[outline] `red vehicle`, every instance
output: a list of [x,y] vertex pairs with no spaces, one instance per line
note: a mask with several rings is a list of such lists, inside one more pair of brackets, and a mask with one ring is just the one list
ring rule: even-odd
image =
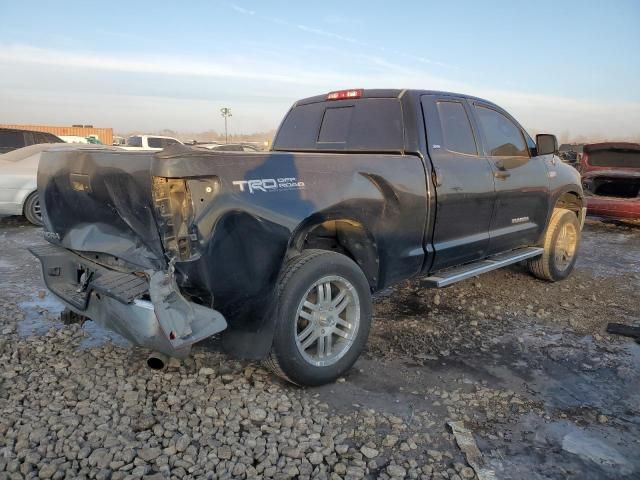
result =
[[587,198],[588,214],[623,219],[640,219],[640,143],[607,142],[585,145],[579,167],[582,177],[583,187]]

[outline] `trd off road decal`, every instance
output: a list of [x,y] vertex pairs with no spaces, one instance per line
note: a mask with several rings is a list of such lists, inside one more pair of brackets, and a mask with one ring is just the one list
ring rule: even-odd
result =
[[305,188],[305,183],[294,177],[284,177],[280,178],[256,179],[232,181],[233,185],[238,186],[240,191],[243,192],[247,191],[252,194],[259,192],[272,192],[292,190],[300,190]]

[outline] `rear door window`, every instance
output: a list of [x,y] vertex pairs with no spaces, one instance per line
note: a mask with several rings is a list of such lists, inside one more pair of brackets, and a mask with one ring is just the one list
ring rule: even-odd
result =
[[475,110],[486,144],[487,154],[491,156],[516,156],[529,157],[529,152],[522,133],[520,129],[510,120],[507,117],[495,110],[481,106],[475,104]]
[[459,102],[449,101],[437,101],[437,108],[443,135],[444,148],[451,152],[461,153],[471,155],[477,155],[477,148],[470,122],[463,105]]
[[153,137],[148,137],[147,141],[150,148],[165,148],[172,145],[180,143],[176,140],[171,138]]
[[39,132],[33,132],[34,139],[34,143],[37,144],[50,143],[50,141],[46,134]]
[[47,133],[45,135],[46,139],[46,143],[64,143],[60,138],[55,135]]
[[25,146],[25,141],[23,132],[19,131],[15,131],[7,130],[4,131],[0,130],[0,147],[5,148],[21,148]]
[[164,147],[164,143],[163,141],[164,139],[153,137],[148,137],[147,141],[148,143],[148,147],[153,148],[162,148]]
[[161,139],[162,148],[167,148],[165,147],[172,145],[180,143],[176,140],[171,138],[164,138],[166,139]]

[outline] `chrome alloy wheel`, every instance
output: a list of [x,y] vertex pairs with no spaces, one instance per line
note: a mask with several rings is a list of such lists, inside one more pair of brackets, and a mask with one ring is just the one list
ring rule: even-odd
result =
[[576,252],[578,235],[575,226],[569,223],[565,223],[562,227],[556,240],[555,251],[555,260],[556,266],[559,271],[563,271],[567,269],[571,263]]
[[344,278],[336,275],[329,275],[321,278],[311,286],[303,297],[297,309],[296,320],[294,324],[296,343],[298,350],[302,356],[309,364],[319,367],[327,366],[335,363],[347,353],[355,341],[360,323],[360,302],[357,292],[352,284]]

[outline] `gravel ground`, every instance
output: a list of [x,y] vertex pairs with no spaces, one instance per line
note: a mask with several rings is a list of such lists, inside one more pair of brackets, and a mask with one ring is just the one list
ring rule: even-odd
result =
[[235,361],[221,354],[215,341],[197,347],[187,362],[172,361],[164,372],[149,371],[144,365],[145,353],[92,323],[64,326],[58,320],[61,305],[44,290],[36,261],[24,248],[41,241],[39,230],[14,217],[0,219],[0,458],[0,479],[35,478],[161,479],[168,478],[412,478],[459,480],[476,478],[446,423],[451,420],[461,421],[471,431],[488,467],[500,478],[565,479],[640,478],[640,344],[604,333],[608,321],[640,325],[640,227],[590,222],[586,225],[578,268],[569,280],[553,285],[536,281],[519,266],[487,274],[440,291],[424,289],[418,279],[381,292],[375,299],[375,320],[367,351],[348,375],[334,384],[312,389],[295,388],[278,380],[255,364]]

